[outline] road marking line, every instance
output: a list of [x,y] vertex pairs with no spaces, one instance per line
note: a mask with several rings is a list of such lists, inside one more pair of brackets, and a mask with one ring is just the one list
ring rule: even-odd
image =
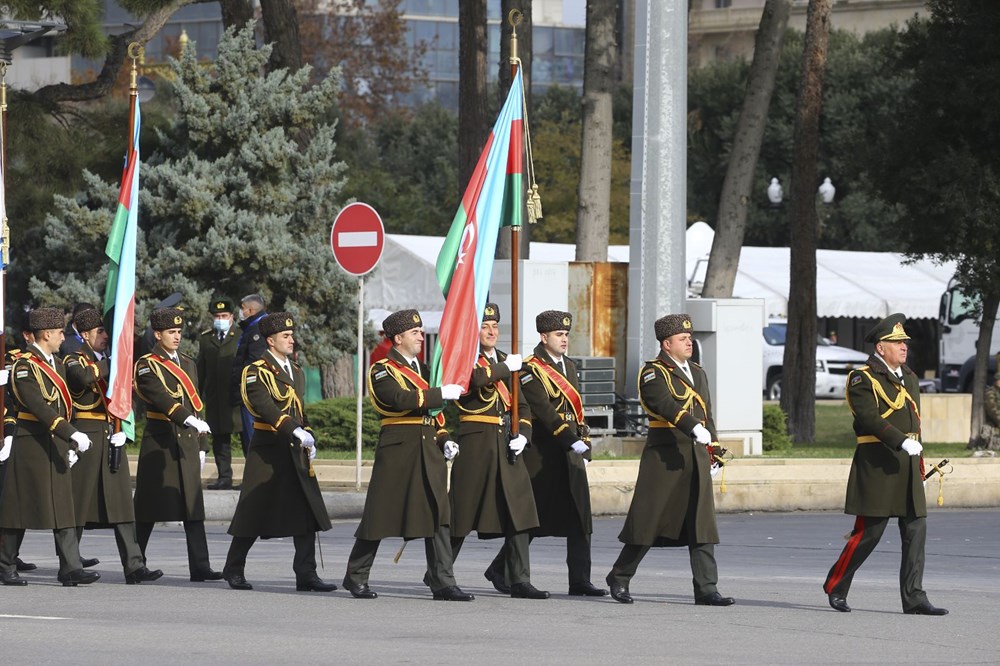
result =
[[22,619],[45,620],[53,621],[68,620],[73,619],[71,618],[50,616],[36,616],[12,614],[0,614],[0,618],[11,619]]
[[341,232],[337,234],[339,247],[376,247],[378,244],[378,231],[366,231],[364,232]]

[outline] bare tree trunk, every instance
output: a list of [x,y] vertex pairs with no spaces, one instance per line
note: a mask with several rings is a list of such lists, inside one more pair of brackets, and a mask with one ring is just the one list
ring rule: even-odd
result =
[[990,347],[997,314],[1000,309],[1000,294],[992,293],[983,294],[983,308],[979,333],[976,345],[976,357],[973,378],[970,440],[968,444],[969,449],[985,448],[989,442],[984,442],[980,436],[982,427],[985,422],[984,405],[985,390],[986,386],[993,382],[987,381]]
[[466,0],[459,4],[459,66],[460,70],[459,87],[459,135],[458,139],[459,159],[459,200],[461,198],[474,170],[488,134],[487,101],[487,0]]
[[753,199],[753,180],[764,133],[783,43],[791,8],[791,0],[767,0],[763,11],[756,38],[753,60],[751,64],[743,106],[735,131],[734,141],[720,197],[717,224],[702,294],[706,298],[731,298],[738,267],[741,248],[744,239],[748,206]]
[[254,12],[253,5],[251,0],[220,0],[219,4],[221,8],[223,24],[224,28],[234,27],[241,30],[248,22],[254,18]]
[[344,354],[331,365],[321,365],[322,388],[323,398],[352,396],[356,395],[355,390],[356,380],[352,355]]
[[818,224],[816,209],[817,163],[822,94],[830,27],[831,0],[809,0],[802,72],[794,130],[794,144],[790,230],[790,282],[788,306],[788,327],[783,362],[783,382],[780,405],[787,412],[789,433],[796,443],[811,442],[815,439],[815,369],[817,334],[816,259]]
[[586,28],[580,173],[578,195],[576,260],[581,261],[608,261],[607,250],[609,241],[612,138],[612,101],[617,52],[615,42],[615,33],[617,0],[588,0],[586,7]]
[[[522,75],[526,101],[525,113],[528,114],[530,124],[531,99],[532,27],[532,0],[501,0],[501,30],[499,76],[500,84],[498,94],[501,106],[506,97],[512,81],[509,61],[511,28],[507,18],[512,9],[519,9],[523,14],[523,22],[517,27],[518,45],[518,54],[521,60]],[[522,260],[530,259],[530,245],[531,225],[526,223],[521,226],[519,255]],[[509,228],[503,228],[498,240],[497,257],[509,259],[511,255],[511,236]],[[526,211],[521,219],[527,221]],[[543,209],[545,193],[542,191]]]
[[292,0],[261,0],[261,13],[267,41],[273,44],[273,49],[268,63],[268,71],[274,71],[281,69],[286,69],[291,72],[301,69],[303,63],[296,9]]

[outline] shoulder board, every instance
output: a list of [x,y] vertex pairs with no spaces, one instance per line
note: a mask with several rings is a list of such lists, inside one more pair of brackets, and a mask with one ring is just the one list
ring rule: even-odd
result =
[[376,366],[377,364],[381,364],[383,365],[388,363],[389,359],[387,358],[382,358],[376,362]]
[[137,362],[140,361],[148,360],[151,356],[155,356],[154,355],[153,353],[147,353],[139,358]]
[[534,355],[530,355],[526,357],[523,360],[524,363],[535,360],[535,356]]
[[257,360],[252,362],[251,365],[254,366],[263,367],[267,368],[267,362],[263,359],[259,359]]
[[700,364],[689,360],[688,363],[693,366],[696,367],[701,368],[701,366]]
[[183,357],[189,360],[194,361],[194,357],[193,357],[188,354],[182,352],[178,352],[178,358]]
[[213,331],[213,329],[206,329],[199,334],[202,336],[206,336],[212,333]]

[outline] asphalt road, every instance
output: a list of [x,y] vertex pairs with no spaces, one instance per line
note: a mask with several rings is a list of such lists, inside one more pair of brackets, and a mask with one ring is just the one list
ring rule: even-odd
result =
[[[681,549],[652,550],[631,585],[635,605],[566,596],[564,540],[540,538],[531,547],[533,582],[554,595],[546,601],[515,600],[498,595],[481,575],[499,542],[468,540],[455,567],[459,585],[478,596],[472,603],[434,602],[422,584],[423,548],[411,542],[398,565],[391,560],[401,541],[385,541],[371,575],[377,601],[355,600],[342,590],[327,594],[294,592],[291,540],[259,541],[251,552],[246,573],[256,590],[238,593],[223,583],[188,583],[183,530],[176,526],[157,527],[148,550],[149,564],[167,572],[159,582],[126,587],[111,531],[88,532],[83,539],[83,555],[100,557],[102,580],[88,587],[64,588],[55,582],[56,563],[50,534],[30,531],[21,550],[23,557],[40,565],[24,588],[0,587],[0,647],[3,663],[298,663],[623,663],[997,663],[1000,646],[1000,511],[936,511],[930,516],[925,587],[933,604],[951,609],[948,617],[904,616],[898,594],[899,538],[893,527],[856,577],[849,601],[855,611],[844,615],[829,608],[820,583],[842,547],[853,519],[836,513],[720,514],[720,591],[737,599],[735,607],[711,608],[693,605],[687,554]],[[356,523],[345,521],[321,537],[326,566],[319,575],[341,583]],[[600,584],[616,557],[621,518],[595,521],[593,581]],[[224,525],[208,526],[214,567],[221,569],[229,541]]]

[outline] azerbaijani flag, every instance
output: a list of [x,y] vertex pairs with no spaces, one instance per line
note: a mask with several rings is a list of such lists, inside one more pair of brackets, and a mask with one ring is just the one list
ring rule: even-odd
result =
[[436,263],[437,278],[446,300],[431,371],[431,385],[458,384],[467,389],[479,347],[479,329],[490,286],[499,231],[502,225],[520,225],[523,202],[523,85],[521,73],[518,68],[507,97],[470,180]]
[[103,306],[105,318],[113,311],[113,326],[110,337],[112,348],[107,395],[109,400],[108,411],[122,421],[122,429],[131,441],[135,438],[132,402],[136,266],[137,221],[139,182],[139,141],[141,118],[138,100],[134,100],[133,133],[124,168],[116,212],[105,251],[110,260],[109,271]]

